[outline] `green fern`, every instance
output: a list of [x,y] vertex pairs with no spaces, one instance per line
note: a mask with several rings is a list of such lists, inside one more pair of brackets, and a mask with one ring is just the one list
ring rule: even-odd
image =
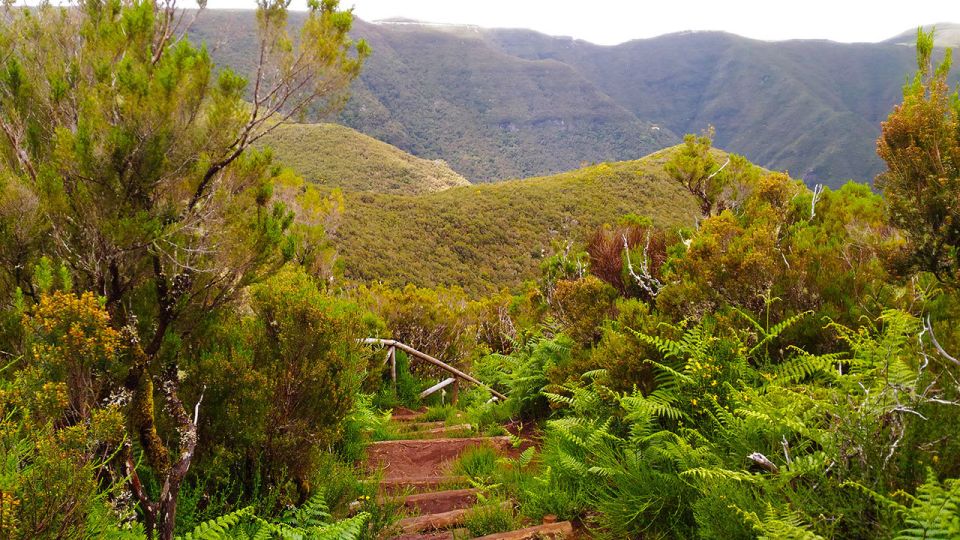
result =
[[220,516],[199,524],[189,533],[181,537],[184,540],[216,540],[229,538],[228,532],[242,522],[242,520],[252,515],[253,511],[252,507],[246,507],[236,511]]
[[907,496],[913,503],[906,513],[905,518],[906,527],[899,532],[894,540],[943,540],[960,538],[960,479],[949,479],[941,483],[931,471],[926,482],[919,487],[915,496]]
[[801,516],[798,512],[787,511],[775,508],[768,503],[763,517],[761,519],[755,512],[747,512],[737,509],[741,517],[756,531],[758,540],[823,540],[823,537],[816,534],[808,529]]
[[199,524],[194,530],[179,538],[183,540],[235,540],[239,539],[266,540],[278,538],[282,540],[358,540],[364,532],[370,517],[369,513],[360,513],[348,519],[332,522],[328,507],[322,493],[318,492],[309,498],[306,503],[286,514],[276,522],[270,522],[254,514],[251,506]]

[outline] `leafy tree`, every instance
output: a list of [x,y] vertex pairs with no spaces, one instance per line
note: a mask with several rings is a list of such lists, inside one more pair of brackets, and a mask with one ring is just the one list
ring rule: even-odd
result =
[[877,185],[882,188],[887,202],[890,222],[904,232],[908,240],[902,270],[930,271],[939,279],[955,286],[960,278],[960,202],[956,199],[960,189],[960,102],[955,94],[951,95],[947,81],[952,59],[951,51],[947,50],[942,62],[934,68],[933,61],[934,33],[919,29],[917,36],[917,56],[918,70],[913,80],[905,86],[903,103],[896,106],[882,126],[882,133],[877,142],[877,152],[887,165],[887,171],[877,176]]
[[716,153],[712,151],[712,141],[715,129],[711,126],[708,130],[700,135],[687,134],[679,150],[673,154],[664,167],[668,175],[680,184],[697,199],[702,217],[708,217],[731,207],[737,206],[744,196],[750,192],[759,175],[758,169],[741,156],[733,154],[728,155],[724,163],[717,164]]
[[[113,325],[120,331],[127,376],[129,427],[161,487],[154,499],[140,484],[129,448],[124,458],[148,531],[169,539],[173,535],[177,496],[197,443],[196,420],[179,397],[179,344],[203,317],[236,299],[244,288],[270,274],[297,251],[288,231],[293,215],[272,199],[272,181],[280,172],[267,153],[250,151],[250,146],[285,120],[311,112],[321,114],[342,105],[348,83],[356,77],[369,50],[365,43],[350,41],[351,13],[339,9],[337,0],[313,0],[297,40],[286,29],[286,1],[259,0],[257,14],[259,36],[258,67],[250,83],[228,70],[216,72],[206,47],[195,47],[185,38],[184,14],[170,1],[79,0],[76,4],[57,6],[44,2],[32,9],[5,2],[0,10],[0,202],[0,227],[5,241],[2,255],[7,292],[19,288],[36,301],[40,297],[23,272],[43,255],[66,264],[77,288],[102,294]],[[157,425],[171,425],[177,433],[161,437]]]

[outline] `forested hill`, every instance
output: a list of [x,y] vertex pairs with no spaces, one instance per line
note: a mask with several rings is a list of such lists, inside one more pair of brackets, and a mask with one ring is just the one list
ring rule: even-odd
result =
[[[425,159],[443,159],[455,170],[472,181],[489,181],[571,170],[586,162],[635,159],[679,141],[677,135],[639,119],[568,65],[561,62],[522,59],[502,51],[481,34],[425,30],[419,26],[377,25],[356,21],[354,34],[369,41],[374,51],[352,89],[352,98],[340,121],[363,132]],[[202,12],[192,34],[208,43],[218,61],[248,74],[256,57],[253,11],[208,11]],[[301,13],[291,13],[292,26],[303,20]]]
[[[352,99],[339,121],[423,158],[444,160],[473,182],[552,173],[573,168],[584,162],[636,159],[651,151],[677,143],[677,134],[700,131],[708,125],[716,126],[716,144],[770,169],[785,169],[811,183],[821,182],[836,186],[848,179],[871,181],[882,166],[873,149],[881,121],[900,97],[904,79],[916,69],[914,49],[893,43],[845,44],[823,41],[764,42],[717,32],[680,33],[610,47],[523,30],[501,30],[355,21],[354,35],[367,39],[375,50],[354,86]],[[253,11],[204,11],[194,28],[194,37],[207,41],[218,61],[248,72],[255,48]],[[291,24],[298,25],[302,14],[291,13]]]
[[458,285],[471,293],[490,293],[537,278],[541,262],[555,251],[555,244],[573,240],[582,241],[604,223],[614,223],[630,212],[645,216],[661,227],[687,226],[693,223],[697,210],[692,196],[666,174],[663,167],[675,149],[666,149],[635,161],[600,164],[555,175],[454,188],[416,196],[346,192],[345,212],[335,235],[347,277],[363,281],[381,281],[399,285],[409,283],[426,287]]
[[757,41],[721,32],[679,33],[607,47],[525,31],[491,30],[486,35],[504,50],[525,58],[555,59],[573,67],[636,116],[651,120],[676,133],[700,132],[708,124],[716,127],[715,144],[771,169],[786,170],[810,183],[821,182],[836,186],[848,179],[870,182],[883,166],[874,149],[881,122],[900,99],[904,79],[915,71],[915,50],[891,44],[843,44],[827,41],[799,40],[776,42]]

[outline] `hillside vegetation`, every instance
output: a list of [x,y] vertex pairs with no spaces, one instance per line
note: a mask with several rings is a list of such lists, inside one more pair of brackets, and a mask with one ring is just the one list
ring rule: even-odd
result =
[[[680,141],[676,134],[700,132],[709,125],[716,126],[716,144],[771,169],[785,170],[807,182],[838,186],[848,179],[870,182],[883,167],[873,148],[883,117],[899,99],[903,83],[914,67],[913,50],[896,44],[916,36],[874,44],[843,44],[819,40],[765,42],[719,32],[679,33],[609,47],[523,30],[496,30],[404,24],[372,24],[357,20],[352,34],[369,40],[374,52],[352,90],[352,99],[338,121],[423,158],[446,160],[454,170],[477,182],[540,175],[572,169],[586,162],[630,160]],[[214,58],[245,73],[250,73],[255,31],[252,11],[209,11],[202,14],[192,33],[214,47]],[[952,27],[941,23],[938,38],[950,43]],[[291,13],[291,24],[298,25],[301,14]]]
[[397,284],[413,283],[420,286],[459,285],[471,292],[487,292],[536,278],[541,260],[552,253],[554,243],[580,239],[603,223],[611,223],[629,212],[646,216],[662,227],[692,224],[696,206],[690,195],[664,174],[663,165],[674,150],[664,150],[635,161],[602,164],[552,176],[456,188],[415,197],[374,193],[347,194],[346,210],[335,237],[348,277],[360,280],[379,280]]
[[279,161],[295,170],[307,180],[321,186],[338,187],[353,191],[375,191],[385,193],[412,195],[443,190],[451,187],[469,185],[467,180],[449,168],[443,161],[418,158],[399,149],[344,126],[333,124],[288,124],[280,126],[261,140],[262,146],[271,148]]

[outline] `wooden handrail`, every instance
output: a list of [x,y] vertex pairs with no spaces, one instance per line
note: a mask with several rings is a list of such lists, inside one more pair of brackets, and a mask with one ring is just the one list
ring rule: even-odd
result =
[[364,338],[361,343],[373,345],[379,345],[389,347],[395,347],[407,353],[439,367],[447,371],[457,377],[472,383],[485,389],[501,401],[506,400],[506,396],[493,389],[471,376],[425,353],[419,351],[401,342],[389,339],[369,338]]
[[458,380],[454,377],[450,377],[427,389],[420,393],[419,397],[422,399],[432,394],[437,391],[441,390],[447,386],[456,382]]

